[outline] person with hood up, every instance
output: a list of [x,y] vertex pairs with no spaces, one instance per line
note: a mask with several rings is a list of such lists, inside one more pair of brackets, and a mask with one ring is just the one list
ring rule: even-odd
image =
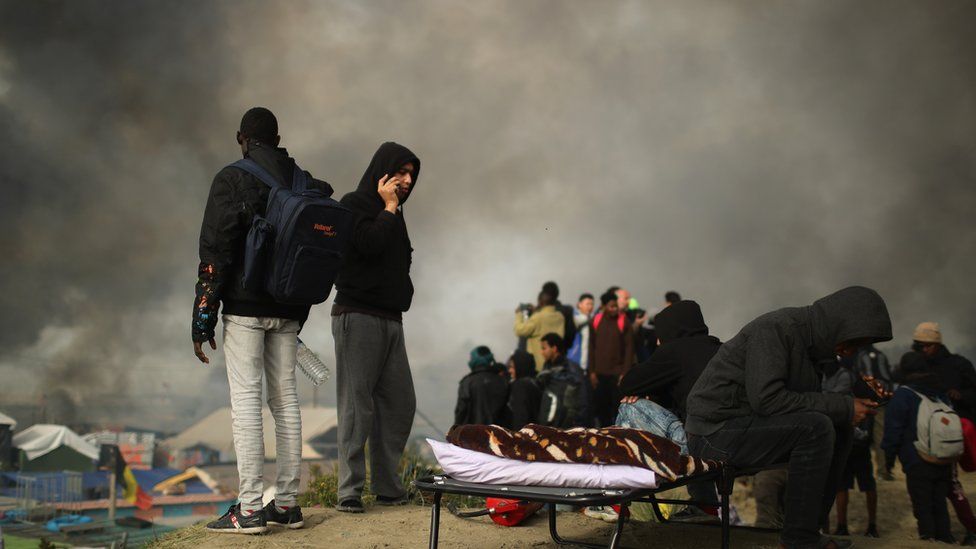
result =
[[518,430],[530,423],[536,422],[542,394],[540,385],[535,378],[536,370],[534,357],[526,351],[518,350],[511,357],[507,364],[510,378],[509,393],[507,407],[509,416],[508,427],[513,430]]
[[508,384],[495,364],[494,357],[489,348],[485,346],[479,346],[471,351],[468,366],[471,371],[459,382],[458,398],[455,410],[455,424],[502,424],[508,396]]
[[407,503],[407,493],[396,470],[414,420],[416,398],[404,340],[402,316],[410,307],[414,290],[410,275],[412,249],[404,218],[403,206],[414,190],[419,176],[420,159],[406,147],[387,141],[376,151],[356,190],[345,195],[340,202],[355,214],[354,232],[336,283],[337,291],[332,311],[337,373],[338,464],[339,478],[337,511],[360,513],[364,511],[361,499],[366,475],[365,446],[368,439],[372,490],[379,505],[398,505]]
[[936,540],[948,543],[955,543],[950,528],[950,520],[946,503],[951,491],[953,464],[934,464],[922,459],[914,444],[917,438],[917,419],[921,398],[918,393],[950,403],[938,375],[934,373],[922,354],[910,352],[902,357],[899,367],[902,383],[887,406],[884,434],[881,445],[886,455],[886,463],[890,469],[898,457],[906,476],[906,483],[917,524],[919,537],[924,540]]
[[767,313],[750,322],[733,338],[724,344],[710,361],[688,396],[686,429],[691,454],[708,459],[716,459],[740,468],[770,465],[788,461],[789,469],[784,525],[780,537],[784,548],[849,548],[851,542],[821,537],[818,527],[826,521],[850,447],[853,425],[871,415],[877,404],[869,400],[820,392],[824,366],[835,365],[839,356],[851,356],[864,344],[891,340],[891,323],[884,300],[872,289],[851,286],[820,299],[810,306],[786,308]]
[[687,416],[686,401],[689,392],[721,345],[720,340],[709,334],[699,305],[693,301],[679,301],[661,311],[654,319],[660,346],[648,360],[632,368],[621,380],[620,391],[625,396],[618,410],[617,425],[642,429],[673,439],[687,453],[683,422]]

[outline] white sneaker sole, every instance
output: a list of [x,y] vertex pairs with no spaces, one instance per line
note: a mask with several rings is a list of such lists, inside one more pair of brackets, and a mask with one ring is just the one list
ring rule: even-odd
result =
[[289,529],[301,529],[304,525],[304,520],[294,523],[290,523],[286,524],[273,521],[269,521],[266,523],[270,526],[272,525],[277,526],[281,526],[285,527]]
[[259,527],[235,528],[231,529],[227,528],[206,528],[207,531],[215,533],[228,534],[260,534],[268,532],[268,526],[257,526]]

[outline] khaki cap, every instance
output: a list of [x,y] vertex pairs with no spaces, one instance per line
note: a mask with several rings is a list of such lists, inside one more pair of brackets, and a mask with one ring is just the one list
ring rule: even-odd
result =
[[924,343],[942,343],[942,337],[939,324],[936,322],[923,322],[918,324],[913,333],[913,340]]

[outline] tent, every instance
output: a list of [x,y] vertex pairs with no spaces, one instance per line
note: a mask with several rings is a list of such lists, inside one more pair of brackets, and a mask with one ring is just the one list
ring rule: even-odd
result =
[[8,426],[11,431],[16,429],[17,421],[1,412],[0,413],[0,426]]
[[6,470],[10,468],[13,462],[12,447],[12,431],[16,428],[17,422],[12,418],[0,412],[0,471]]
[[63,425],[37,424],[13,436],[13,444],[19,451],[20,470],[24,472],[67,471],[77,471],[86,472],[95,470],[95,464],[99,457],[99,448],[87,442],[83,438]]
[[[219,453],[219,461],[228,462],[236,460],[233,442],[231,408],[225,407],[217,410],[191,426],[181,433],[162,442],[173,452],[198,451],[203,447]],[[301,407],[302,425],[302,459],[320,459],[324,457],[309,445],[309,441],[325,434],[337,428],[337,414],[335,408],[313,407]],[[265,453],[265,458],[272,461],[276,456],[276,450],[274,421],[268,408],[263,408],[262,416]]]

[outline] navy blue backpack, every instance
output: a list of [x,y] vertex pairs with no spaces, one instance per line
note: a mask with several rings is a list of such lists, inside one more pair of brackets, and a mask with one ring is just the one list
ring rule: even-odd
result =
[[271,188],[264,217],[255,215],[246,239],[242,286],[249,290],[264,290],[277,301],[284,304],[307,305],[322,303],[328,298],[341,266],[345,249],[352,233],[353,213],[318,189],[308,187],[308,174],[295,165],[291,189],[283,187],[265,170],[253,160],[245,158],[231,165],[252,175]]

